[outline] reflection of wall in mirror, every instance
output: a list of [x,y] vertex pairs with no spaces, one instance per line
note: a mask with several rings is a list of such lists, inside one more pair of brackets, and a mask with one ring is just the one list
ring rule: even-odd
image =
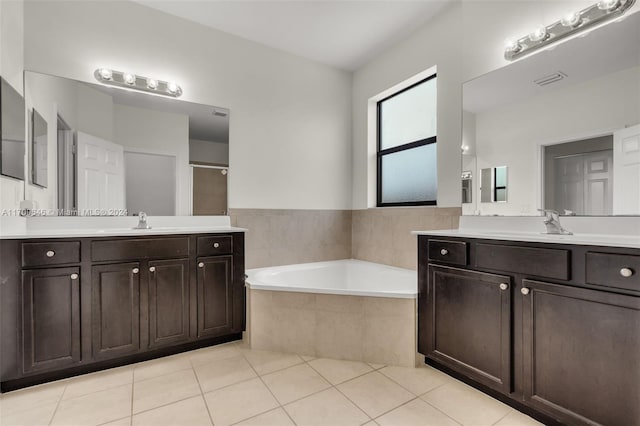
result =
[[477,203],[478,193],[475,189],[477,185],[473,182],[479,180],[479,174],[476,163],[476,133],[475,114],[471,113],[467,111],[463,111],[463,115],[462,144],[461,148],[462,152],[462,168],[463,174],[466,170],[471,172],[471,181],[469,187],[471,193],[470,202],[463,202],[462,207],[462,215],[474,215],[477,209]]
[[481,214],[520,215],[538,215],[537,209],[541,202],[540,146],[590,137],[613,131],[638,123],[640,115],[640,67],[635,67],[545,93],[524,100],[475,114],[476,136],[477,170],[506,164],[509,168],[509,202],[483,205]]

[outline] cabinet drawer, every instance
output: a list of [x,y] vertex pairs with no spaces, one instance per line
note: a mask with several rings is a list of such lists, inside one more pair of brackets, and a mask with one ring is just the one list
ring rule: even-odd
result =
[[606,253],[588,252],[586,255],[586,280],[587,284],[598,285],[636,291],[640,291],[640,256],[634,255],[626,255],[611,253]]
[[462,242],[430,239],[428,242],[428,259],[431,261],[444,262],[459,265],[467,265],[467,242]]
[[197,252],[198,256],[205,256],[223,254],[229,254],[233,252],[232,237],[227,235],[222,235],[218,236],[197,237]]
[[536,276],[564,280],[570,280],[570,260],[571,254],[569,250],[544,248],[525,247],[483,243],[478,243],[476,246],[476,267],[519,273]]
[[43,266],[56,265],[74,263],[80,262],[80,241],[60,241],[56,242],[52,242],[22,243],[22,267]]
[[124,239],[100,241],[92,241],[91,246],[91,257],[93,262],[108,261],[131,260],[156,259],[175,258],[189,257],[189,240],[185,237],[167,238]]

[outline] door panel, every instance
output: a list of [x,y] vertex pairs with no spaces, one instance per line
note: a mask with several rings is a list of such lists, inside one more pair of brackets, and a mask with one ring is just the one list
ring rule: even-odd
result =
[[229,333],[232,329],[232,305],[233,297],[232,284],[233,280],[232,273],[232,255],[222,256],[199,258],[197,275],[198,291],[197,299],[198,307],[198,337],[209,337]]
[[189,259],[176,260],[156,261],[149,261],[149,346],[156,346],[180,342],[189,339]]
[[139,298],[140,292],[139,263],[126,263],[95,266],[92,269],[92,327],[93,353],[96,359],[108,358],[137,352],[140,348],[139,332],[140,328],[140,319]]
[[80,362],[81,353],[80,348],[80,312],[79,303],[80,289],[79,268],[57,268],[23,271],[22,284],[23,307],[22,312],[23,348],[23,372],[50,370],[71,366]]
[[640,405],[638,401],[640,390],[640,298],[524,279],[523,283],[530,293],[523,297],[524,376],[524,399],[535,408],[561,419],[563,423],[574,424],[632,425],[640,423]]
[[193,215],[227,215],[227,173],[222,174],[223,169],[192,166],[193,192]]
[[637,215],[640,210],[640,125],[637,125],[614,132],[614,155],[613,159],[614,169],[614,185],[613,214],[617,215],[626,214]]
[[[511,283],[510,277],[440,266],[429,265],[427,306],[421,309],[430,312],[427,316],[427,356],[434,359],[491,387],[508,394],[511,389]],[[501,284],[507,285],[503,291]]]

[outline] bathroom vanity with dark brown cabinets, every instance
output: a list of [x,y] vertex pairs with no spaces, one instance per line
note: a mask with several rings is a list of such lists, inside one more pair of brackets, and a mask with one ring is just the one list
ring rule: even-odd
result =
[[1,389],[8,390],[33,384],[152,358],[222,342],[240,339],[245,327],[244,250],[244,235],[241,231],[222,234],[205,234],[6,240],[0,241]]
[[478,388],[548,423],[595,425],[640,425],[640,249],[418,235],[418,350],[426,356],[426,362],[459,377]]

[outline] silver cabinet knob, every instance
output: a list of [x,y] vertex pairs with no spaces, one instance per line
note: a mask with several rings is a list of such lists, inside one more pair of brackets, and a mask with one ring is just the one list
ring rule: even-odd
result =
[[528,295],[530,293],[530,289],[525,287],[524,286],[521,290],[521,293],[524,295]]
[[214,248],[219,248],[220,244],[217,242],[216,241],[213,245]]
[[620,274],[621,276],[626,278],[631,277],[634,273],[634,271],[630,268],[625,267],[620,270]]
[[448,254],[449,252],[448,250],[443,248],[443,249],[440,250],[440,254],[444,256]]
[[509,288],[508,284],[504,283],[501,283],[499,286],[500,290],[504,290],[503,291],[508,289]]
[[50,258],[54,256],[55,254],[56,253],[52,250],[50,250],[46,252],[46,256]]
[[150,273],[151,272],[155,272],[156,268],[153,266],[149,268]]
[[73,281],[74,280],[78,279],[78,274],[74,273],[70,275],[70,277]]
[[199,268],[203,268],[204,267],[204,263],[202,262],[201,261],[198,265]]
[[135,274],[139,273],[139,268],[133,268],[132,272]]

